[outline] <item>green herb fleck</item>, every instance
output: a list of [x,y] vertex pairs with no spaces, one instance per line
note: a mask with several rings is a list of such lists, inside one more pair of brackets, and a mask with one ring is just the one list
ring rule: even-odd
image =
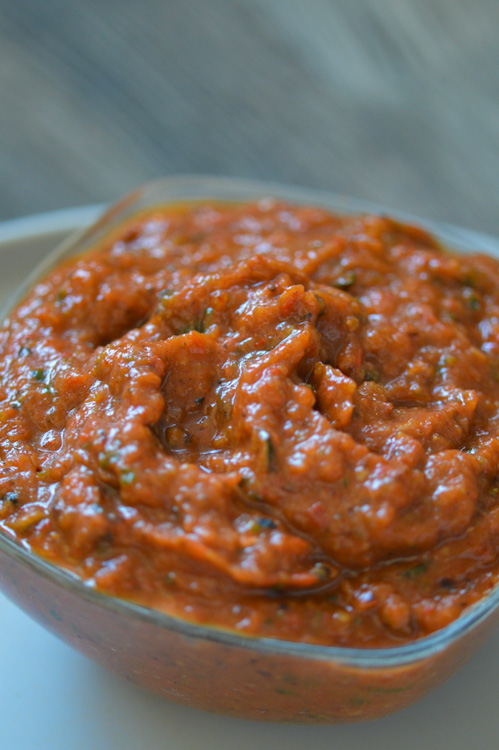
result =
[[469,287],[474,288],[478,281],[476,269],[472,269],[465,274],[461,282],[465,286]]
[[326,303],[324,299],[321,296],[314,292],[314,295],[318,303],[319,307],[318,317],[322,316],[325,312],[326,307]]
[[31,374],[36,381],[41,383],[44,385],[46,392],[52,395],[56,393],[55,389],[52,386],[49,381],[50,377],[48,373],[43,369],[36,369],[38,370],[33,370]]
[[169,586],[170,587],[174,586],[176,583],[176,576],[175,572],[171,571],[165,575],[164,580],[165,584]]
[[363,382],[366,378],[366,368],[362,365],[358,368],[357,373],[357,380],[361,382]]
[[477,296],[473,294],[467,298],[467,304],[470,309],[476,311],[480,309],[480,302]]
[[209,324],[210,319],[213,313],[213,308],[208,307],[204,312],[199,322],[195,324],[194,329],[201,333],[204,333]]
[[97,542],[96,548],[96,552],[100,555],[104,555],[108,553],[110,549],[111,545],[113,541],[112,535],[108,532]]
[[370,701],[369,700],[368,698],[364,698],[359,696],[360,697],[353,697],[349,699],[349,701],[350,705],[355,706],[363,706],[368,705]]
[[213,308],[207,307],[199,320],[190,322],[181,328],[178,335],[182,335],[190,332],[191,331],[196,331],[200,333],[204,333],[209,324],[210,318],[213,313]]
[[129,486],[133,484],[135,481],[135,474],[132,470],[128,470],[123,472],[120,476],[120,483],[125,486]]
[[46,376],[46,371],[43,369],[32,370],[32,374],[33,378],[39,382],[45,382]]
[[348,289],[350,287],[354,284],[356,280],[356,276],[354,271],[348,271],[339,278],[335,280],[333,285],[337,288],[344,290]]
[[262,496],[252,490],[247,490],[246,493],[248,499],[254,502],[262,502],[263,500]]
[[255,522],[259,529],[260,530],[264,529],[269,530],[273,530],[277,528],[277,525],[272,519],[264,517],[259,517]]
[[428,564],[423,562],[413,567],[408,569],[403,572],[403,576],[409,579],[414,579],[420,576],[425,573],[428,569]]
[[265,462],[267,471],[272,471],[275,458],[275,448],[271,438],[265,431],[261,431],[260,437],[264,444],[265,458]]
[[249,477],[244,476],[239,480],[238,485],[240,489],[246,496],[250,500],[258,503],[263,501],[263,498],[258,493],[251,489],[250,485],[250,481],[251,481]]
[[312,572],[320,581],[324,581],[329,580],[331,572],[330,568],[322,562],[318,562],[313,566]]
[[379,382],[381,378],[381,373],[376,368],[370,367],[371,368],[366,368],[365,379],[366,381]]
[[98,458],[99,467],[104,470],[109,469],[111,465],[116,463],[117,459],[117,454],[114,452],[100,452]]
[[6,503],[8,502],[12,504],[13,505],[17,505],[19,501],[19,499],[18,495],[14,492],[10,491],[5,494],[1,499],[1,501]]

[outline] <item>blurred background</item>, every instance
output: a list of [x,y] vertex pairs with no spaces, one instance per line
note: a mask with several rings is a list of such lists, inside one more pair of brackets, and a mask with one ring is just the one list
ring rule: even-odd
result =
[[267,179],[329,189],[416,213],[499,234],[499,2],[495,0],[161,0],[0,0],[0,219],[69,206],[113,200],[147,179],[174,173],[212,173]]

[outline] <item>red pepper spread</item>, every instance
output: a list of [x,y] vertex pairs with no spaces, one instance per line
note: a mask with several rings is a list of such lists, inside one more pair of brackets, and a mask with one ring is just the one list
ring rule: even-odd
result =
[[447,625],[496,583],[499,553],[499,262],[484,256],[451,254],[422,230],[375,216],[341,218],[324,210],[264,200],[250,205],[195,204],[163,207],[134,218],[85,255],[62,263],[36,286],[10,316],[0,333],[0,525],[29,549],[75,574],[96,589],[195,621],[260,636],[315,643],[365,647],[398,645]]

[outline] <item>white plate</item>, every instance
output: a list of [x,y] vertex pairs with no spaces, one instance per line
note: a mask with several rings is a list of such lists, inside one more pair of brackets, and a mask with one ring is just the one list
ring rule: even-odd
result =
[[[0,748],[7,750],[182,750],[248,750],[263,747],[267,750],[367,750],[492,750],[499,747],[499,633],[452,679],[417,704],[393,716],[369,724],[313,727],[255,723],[221,717],[186,708],[145,693],[114,676],[72,650],[31,620],[0,594]],[[97,208],[90,207],[22,219],[0,225],[0,305],[42,256],[73,228],[84,226],[96,216]]]

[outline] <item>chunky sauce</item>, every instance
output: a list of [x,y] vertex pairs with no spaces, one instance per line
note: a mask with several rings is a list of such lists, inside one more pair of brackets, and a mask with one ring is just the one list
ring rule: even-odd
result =
[[482,255],[458,256],[445,251],[424,231],[381,217],[339,218],[322,209],[289,206],[268,200],[250,205],[198,205],[166,207],[133,219],[91,252],[55,268],[13,312],[0,333],[0,527],[33,551],[76,574],[97,589],[200,622],[233,629],[245,634],[347,646],[389,646],[417,638],[448,624],[496,583],[498,567],[499,503],[497,479],[499,451],[499,263]]

